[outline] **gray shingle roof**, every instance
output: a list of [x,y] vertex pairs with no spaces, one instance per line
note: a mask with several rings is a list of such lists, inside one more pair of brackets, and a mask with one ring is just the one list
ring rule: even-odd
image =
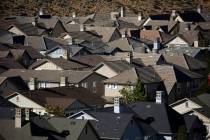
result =
[[[101,139],[121,139],[124,134],[125,131],[129,123],[133,117],[133,114],[128,114],[122,113],[118,114],[114,113],[101,112],[97,112],[91,111],[93,112],[89,112],[99,121],[90,121],[91,124],[94,128]],[[108,122],[110,123],[107,123]]]
[[130,105],[129,106],[140,118],[146,121],[160,134],[170,134],[177,133],[180,125],[184,125],[184,120],[182,116],[175,111],[170,107],[164,104],[158,104],[151,102],[137,102]]

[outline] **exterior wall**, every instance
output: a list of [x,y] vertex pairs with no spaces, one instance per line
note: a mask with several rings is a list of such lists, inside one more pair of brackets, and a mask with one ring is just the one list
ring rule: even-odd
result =
[[177,111],[178,113],[183,114],[184,114],[191,111],[192,110],[198,108],[200,108],[200,106],[189,100],[186,100],[186,101],[173,107],[173,109]]
[[95,73],[98,73],[108,78],[110,78],[116,76],[118,73],[114,71],[105,64],[103,66],[95,71],[97,72]]
[[[96,120],[96,119],[86,113],[84,113],[76,117],[72,117],[75,119],[79,119],[90,120]],[[72,118],[71,115],[70,118]]]
[[64,50],[60,48],[48,54],[49,57],[54,58],[60,58],[64,56]]
[[14,79],[9,79],[5,81],[0,85],[0,94],[4,92],[11,91],[27,90],[26,89],[26,88],[23,84],[22,86],[23,83],[18,80],[18,81]]
[[115,88],[114,85],[109,84],[105,84],[105,97],[121,97],[122,96],[119,91],[123,89],[124,86],[120,85],[115,85]]
[[107,42],[110,42],[118,39],[121,38],[121,34],[120,34],[119,30],[115,29],[115,30],[112,35],[109,41]]
[[79,85],[84,87],[84,84],[85,82],[86,86],[85,88],[89,89],[91,92],[96,93],[100,95],[104,95],[104,86],[103,82],[106,78],[107,80],[107,78],[103,76],[96,73],[94,73],[92,74],[79,83]]
[[93,128],[88,124],[87,124],[85,128],[83,130],[78,139],[79,140],[98,140],[97,136]]
[[122,138],[124,140],[130,139],[131,140],[143,140],[144,138],[143,132],[134,120],[132,121],[134,122],[130,122],[127,127]]
[[63,70],[61,68],[51,62],[47,62],[42,65],[34,69],[37,70]]
[[179,37],[174,38],[173,40],[166,44],[166,46],[171,47],[181,47],[179,46],[184,47],[182,46],[186,47],[189,47],[189,44],[185,41]]
[[44,115],[46,113],[45,108],[36,103],[29,99],[19,94],[18,95],[8,100],[19,107],[24,108],[28,108],[32,109],[34,113]]
[[54,37],[58,37],[63,33],[65,33],[65,30],[61,22],[59,20],[53,29],[52,34],[50,34]]
[[17,35],[26,35],[16,27],[15,26],[10,29],[8,31],[13,33]]

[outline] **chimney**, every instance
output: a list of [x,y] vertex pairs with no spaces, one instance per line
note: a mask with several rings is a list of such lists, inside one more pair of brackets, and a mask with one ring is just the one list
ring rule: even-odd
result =
[[25,120],[29,121],[30,117],[30,112],[29,108],[25,108]]
[[73,19],[74,18],[76,17],[76,13],[74,11],[72,14]]
[[85,31],[85,27],[82,23],[80,26],[80,31]]
[[163,99],[164,93],[164,91],[156,91],[156,103],[159,104],[164,103]]
[[132,52],[128,52],[126,57],[125,58],[125,59],[130,65],[132,62],[133,55]]
[[176,10],[172,10],[172,12],[171,16],[174,18],[176,15]]
[[202,12],[202,6],[199,4],[197,8],[197,12],[201,14]]
[[35,78],[31,77],[28,84],[30,90],[34,90],[38,89],[38,85],[37,78]]
[[120,12],[120,17],[124,17],[125,15],[124,16],[125,12],[124,14],[125,10],[124,12],[124,7],[121,7]]
[[[195,40],[194,43],[194,47],[199,47],[199,44],[197,40]],[[201,45],[201,47],[202,47],[202,46]]]
[[22,117],[21,112],[21,108],[15,108],[15,128],[21,128],[22,124]]
[[125,31],[121,33],[121,37],[123,38],[127,37],[128,33],[127,28]]
[[61,77],[60,78],[60,87],[67,86],[68,86],[68,77],[63,76]]
[[69,36],[68,40],[67,38],[68,45],[73,45],[74,43],[73,37],[71,36]]
[[158,53],[158,51],[160,47],[160,46],[159,42],[160,38],[158,38],[154,41],[153,46],[153,53]]
[[69,60],[69,56],[70,58],[69,54],[70,56],[69,51],[70,50],[66,50],[65,48],[64,52],[63,57],[65,60]]
[[120,113],[122,111],[121,108],[121,98],[119,97],[114,97],[114,113]]
[[119,18],[119,12],[111,12],[110,14],[111,20],[116,20],[117,18],[118,16]]
[[191,29],[191,25],[192,24],[188,23],[186,28],[185,29],[185,30],[190,31]]
[[40,16],[44,15],[43,10],[41,7],[39,11],[39,16]]
[[141,21],[142,19],[142,13],[140,11],[138,14],[138,21]]

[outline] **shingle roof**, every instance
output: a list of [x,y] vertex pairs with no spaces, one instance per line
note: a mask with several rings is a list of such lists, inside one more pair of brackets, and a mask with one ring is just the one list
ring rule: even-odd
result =
[[187,11],[180,13],[179,11],[178,15],[184,20],[182,21],[189,22],[203,22],[206,20],[201,16],[202,15],[195,11]]
[[40,35],[38,31],[38,28],[34,26],[30,23],[27,23],[23,24],[15,24],[14,26],[16,27],[24,33],[29,36],[33,36]]
[[24,67],[22,66],[17,62],[13,59],[7,58],[1,58],[0,61],[0,66],[7,69],[18,69],[16,68],[20,69],[24,69]]
[[93,71],[83,71],[65,70],[62,71],[58,70],[38,70],[40,71],[35,70],[31,70],[15,69],[11,69],[7,71],[3,73],[2,72],[2,76],[8,77],[15,76],[21,76],[23,80],[28,81],[29,81],[31,77],[33,77],[37,78],[38,81],[43,81],[55,83],[59,83],[60,81],[60,77],[64,76],[67,77],[68,77],[68,82],[73,84],[77,84],[92,74],[93,74]]
[[[12,119],[0,119],[1,127],[5,128],[4,129],[0,129],[0,133],[2,137],[8,140],[18,140],[22,139],[39,140],[46,140],[49,138],[46,136],[42,136],[34,135],[33,131],[31,131],[35,129],[34,128],[31,124],[30,122],[25,122],[27,123],[22,126],[22,127],[18,129],[14,127],[15,125],[15,121]],[[36,133],[36,130],[35,131]]]
[[104,62],[105,61],[104,58],[99,55],[86,55],[84,56],[80,56],[72,57],[71,59],[75,61],[83,63],[90,66],[95,66],[101,62]]
[[64,70],[68,70],[73,69],[77,70],[80,69],[88,68],[88,66],[84,64],[76,62],[70,60],[66,60],[61,58],[50,58],[48,59],[44,59],[38,60],[32,64],[29,68],[30,69],[34,69],[48,62],[54,63],[54,64],[58,66]]
[[115,40],[108,43],[109,46],[113,47],[117,47],[124,51],[126,51],[131,52],[133,49],[131,44],[130,46],[128,39],[126,38],[122,38]]
[[160,134],[170,134],[177,133],[178,131],[179,126],[184,124],[184,120],[182,116],[175,111],[170,107],[164,104],[158,104],[151,102],[135,102],[137,103],[130,104],[129,107],[142,119],[146,121]]
[[[90,106],[95,106],[97,105],[102,106],[106,104],[107,102],[107,101],[98,95],[96,94],[91,93],[90,91],[86,89],[81,87],[70,86],[68,87],[64,87],[48,88],[35,90],[27,91],[18,92],[22,95],[45,107],[46,104],[47,106],[47,103],[54,103],[50,101],[53,100],[58,100],[54,102],[59,104],[57,105],[61,105],[61,107],[64,105],[68,105],[69,102],[69,106],[75,100],[81,101],[81,102]],[[10,93],[12,94],[5,94],[1,96],[4,96],[6,98],[11,98],[9,97],[15,93]],[[66,103],[62,105],[60,103],[61,101],[65,101]],[[66,100],[64,99],[65,97],[66,99]]]
[[163,56],[160,54],[153,54],[149,53],[147,54],[141,54],[137,56],[137,57],[132,60],[133,63],[144,66],[149,66],[156,65],[160,64],[161,60],[164,60]]
[[[125,131],[129,123],[133,117],[133,114],[129,114],[121,113],[120,114],[104,112],[97,112],[91,111],[93,112],[89,112],[99,121],[90,121],[91,124],[94,128],[101,139],[121,139],[124,134]],[[110,123],[107,123],[108,122]]]
[[134,68],[131,69],[127,70],[126,70],[123,72],[115,76],[104,81],[104,83],[108,83],[109,85],[109,83],[114,84],[126,85],[128,84],[135,85],[136,81],[137,83],[138,77]]
[[148,17],[152,20],[170,20],[171,15],[169,14],[160,14],[158,15],[151,15]]
[[[207,68],[207,67],[206,63],[196,59],[192,57],[185,54],[179,55],[166,55],[168,54],[164,55],[164,56],[166,63],[168,63],[174,65],[180,66],[182,67],[193,71],[194,70],[199,70]],[[175,60],[177,61],[174,61]]]

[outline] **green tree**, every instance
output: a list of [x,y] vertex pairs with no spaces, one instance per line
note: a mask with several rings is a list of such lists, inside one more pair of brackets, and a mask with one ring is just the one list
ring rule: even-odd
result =
[[128,81],[128,84],[121,90],[120,91],[120,92],[123,97],[123,101],[127,104],[132,103],[138,101],[146,101],[147,99],[147,94],[145,93],[143,85],[140,80],[137,80],[137,81],[134,87],[133,88],[132,90],[131,85]]

